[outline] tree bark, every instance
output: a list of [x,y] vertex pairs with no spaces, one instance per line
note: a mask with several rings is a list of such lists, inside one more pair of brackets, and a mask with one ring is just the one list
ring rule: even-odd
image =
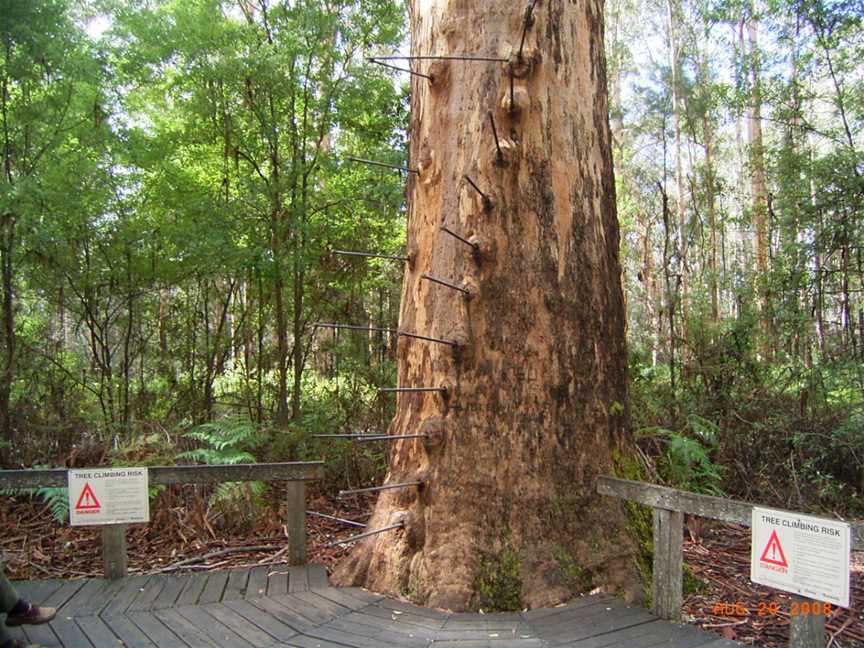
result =
[[[401,336],[397,352],[399,386],[445,386],[448,392],[400,394],[390,434],[425,433],[427,438],[393,442],[386,483],[422,480],[424,486],[382,491],[370,522],[370,530],[403,521],[404,528],[375,535],[360,543],[334,574],[336,582],[409,595],[419,603],[458,610],[484,606],[491,584],[507,584],[519,591],[511,605],[550,605],[595,585],[634,593],[638,579],[620,505],[595,495],[595,477],[613,469],[613,453],[629,443],[624,313],[604,63],[602,0],[575,3],[553,0],[537,3],[521,61],[517,57],[525,11],[521,3],[470,3],[464,0],[411,0],[413,54],[446,55],[473,53],[509,59],[512,63],[449,61],[422,65],[435,81],[413,78],[410,159],[420,176],[409,178],[408,264],[403,282],[400,329],[458,342],[456,347]],[[493,112],[504,151],[504,164],[498,166],[487,111]],[[442,223],[479,245],[479,262],[471,248],[440,230]],[[422,279],[424,273],[463,285],[472,296]],[[493,200],[491,210],[462,177],[467,174]],[[516,72],[511,102],[509,70]]]

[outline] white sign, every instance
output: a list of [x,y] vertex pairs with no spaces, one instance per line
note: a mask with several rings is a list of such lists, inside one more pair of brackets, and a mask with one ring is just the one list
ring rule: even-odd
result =
[[782,511],[754,507],[752,513],[751,538],[751,581],[843,607],[849,608],[851,531],[850,524]]
[[148,468],[98,468],[85,470],[68,470],[68,481],[70,522],[73,526],[135,523],[149,522]]

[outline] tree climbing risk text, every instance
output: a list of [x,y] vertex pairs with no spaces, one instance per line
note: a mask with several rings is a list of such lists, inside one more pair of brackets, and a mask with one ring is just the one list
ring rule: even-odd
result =
[[754,507],[752,514],[751,534],[751,581],[801,595],[819,601],[824,601],[844,607],[849,607],[851,530],[849,524],[782,511]]

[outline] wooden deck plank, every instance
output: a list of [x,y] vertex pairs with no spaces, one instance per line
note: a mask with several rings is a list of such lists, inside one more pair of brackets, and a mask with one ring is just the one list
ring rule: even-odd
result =
[[176,612],[187,620],[203,634],[210,638],[220,648],[256,648],[253,644],[207,613],[204,606],[187,606],[176,608]]
[[123,642],[122,645],[126,648],[157,648],[156,644],[147,637],[141,629],[136,626],[126,615],[117,615],[113,616],[101,616],[102,620],[108,625],[117,637]]
[[90,613],[95,606],[102,606],[104,601],[101,594],[110,587],[113,582],[101,579],[93,579],[85,582],[65,604],[60,609],[63,615],[70,616],[80,615],[84,616]]
[[24,638],[25,634],[28,641],[37,644],[44,646],[55,646],[59,645],[60,641],[53,629],[48,625],[40,625],[36,626],[28,626],[19,630],[14,638]]
[[308,568],[305,564],[301,566],[290,566],[288,569],[288,593],[294,593],[305,592],[309,590]]
[[271,601],[288,609],[306,618],[315,626],[328,622],[338,615],[332,613],[327,610],[309,603],[300,598],[295,593],[277,597],[269,597]]
[[235,611],[225,605],[228,601],[218,604],[208,605],[200,608],[206,613],[244,639],[258,648],[264,648],[273,644],[278,638],[266,632]]
[[346,607],[352,610],[357,610],[365,608],[373,604],[372,603],[363,601],[346,593],[342,589],[331,587],[325,589],[317,590],[316,594]]
[[346,644],[336,643],[318,638],[304,635],[298,635],[298,636],[290,640],[290,645],[297,648],[346,648]]
[[244,598],[245,593],[249,579],[250,573],[248,569],[236,569],[230,571],[223,595],[221,600],[234,600]]
[[164,579],[165,584],[152,606],[153,609],[163,609],[172,607],[176,604],[177,600],[187,585],[188,577],[172,575],[170,576],[160,576],[160,579]]
[[112,646],[123,646],[122,642],[104,621],[99,616],[86,616],[75,619],[79,628],[87,637],[94,646],[101,648],[103,647],[108,648]]
[[[373,617],[362,617],[362,615],[353,615],[349,617],[344,617],[328,623],[326,627],[365,636],[382,638],[386,636],[401,637],[407,639],[421,639],[427,642],[431,642],[439,637],[437,630],[402,624],[392,620],[377,619]],[[399,641],[394,643],[398,645],[403,642]]]
[[606,616],[597,616],[581,620],[575,620],[569,624],[562,624],[552,632],[538,628],[537,632],[539,637],[545,640],[551,645],[559,645],[572,643],[578,640],[605,634],[643,624],[657,618],[646,611],[640,610],[625,614],[616,614],[610,613]]
[[80,588],[84,586],[86,580],[76,580],[74,581],[68,581],[58,588],[47,597],[42,604],[43,605],[60,609],[64,606],[66,602],[74,596]]
[[276,596],[286,594],[288,593],[288,570],[283,568],[271,571],[268,580],[268,596]]
[[12,583],[19,595],[32,603],[39,605],[55,591],[63,585],[65,581],[52,579],[50,580],[20,581],[13,581]]
[[269,634],[279,641],[286,641],[299,634],[295,629],[257,607],[246,601],[227,601],[220,604],[233,611]]
[[100,614],[114,599],[124,588],[126,584],[124,579],[109,581],[107,585],[95,595],[91,601],[82,606],[76,616],[87,616]]
[[187,644],[163,623],[151,612],[136,611],[128,613],[128,618],[150,639],[160,648],[188,648]]
[[203,590],[207,583],[208,575],[205,573],[200,573],[187,577],[187,581],[181,593],[177,598],[176,605],[191,605],[196,604]]
[[308,636],[323,639],[355,648],[380,648],[384,646],[398,646],[402,648],[426,648],[430,642],[424,639],[399,635],[386,631],[382,631],[372,636],[358,635],[356,630],[344,631],[328,625],[316,628],[306,633]]
[[191,648],[225,648],[225,647],[211,641],[203,634],[202,630],[197,627],[178,612],[179,607],[171,609],[154,611],[152,614],[169,629],[180,638]]
[[122,580],[123,586],[103,608],[100,614],[111,616],[124,613],[132,602],[146,586],[147,582],[150,580],[150,576],[143,575],[139,575],[128,578]]
[[384,596],[358,587],[350,587],[348,588],[340,588],[340,591],[361,601],[367,603],[376,603],[386,599]]
[[327,569],[325,566],[317,564],[309,564],[307,567],[307,578],[310,589],[316,590],[330,587]]
[[308,605],[334,618],[342,616],[350,612],[350,608],[342,605],[324,597],[319,596],[316,592],[309,591],[288,595],[295,599],[303,601]]
[[267,594],[267,586],[269,567],[265,566],[259,566],[250,570],[249,577],[246,588],[245,598],[258,598]]
[[208,575],[206,584],[198,600],[198,604],[216,603],[221,601],[228,581],[229,572],[211,572]]
[[316,626],[312,621],[294,611],[276,603],[274,599],[268,598],[250,600],[249,602],[254,606],[269,614],[298,632],[303,632]]
[[[51,628],[56,634],[60,643],[68,648],[91,648],[93,645],[78,626],[73,618],[58,615],[50,624]],[[102,646],[96,645],[95,648],[102,648]]]
[[615,631],[606,634],[572,641],[569,645],[575,648],[602,648],[619,645],[631,645],[646,638],[650,639],[662,633],[667,624],[658,619]]
[[166,584],[166,578],[151,578],[146,584],[138,593],[128,606],[127,611],[138,610],[146,611],[153,608],[154,603]]
[[390,620],[398,619],[399,622],[409,627],[415,627],[430,630],[442,630],[447,621],[430,619],[410,613],[404,613],[397,615],[393,611],[377,606],[367,606],[352,613],[349,618],[357,618],[359,615],[381,619]]

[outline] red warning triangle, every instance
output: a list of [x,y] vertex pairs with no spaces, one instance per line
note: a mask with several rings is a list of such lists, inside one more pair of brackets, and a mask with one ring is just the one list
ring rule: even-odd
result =
[[101,508],[101,505],[99,501],[96,497],[89,483],[86,483],[79,497],[75,507],[76,511],[87,510],[92,510]]
[[776,530],[772,530],[772,533],[766,546],[760,558],[760,561],[784,567],[789,567],[781,544],[777,535]]

